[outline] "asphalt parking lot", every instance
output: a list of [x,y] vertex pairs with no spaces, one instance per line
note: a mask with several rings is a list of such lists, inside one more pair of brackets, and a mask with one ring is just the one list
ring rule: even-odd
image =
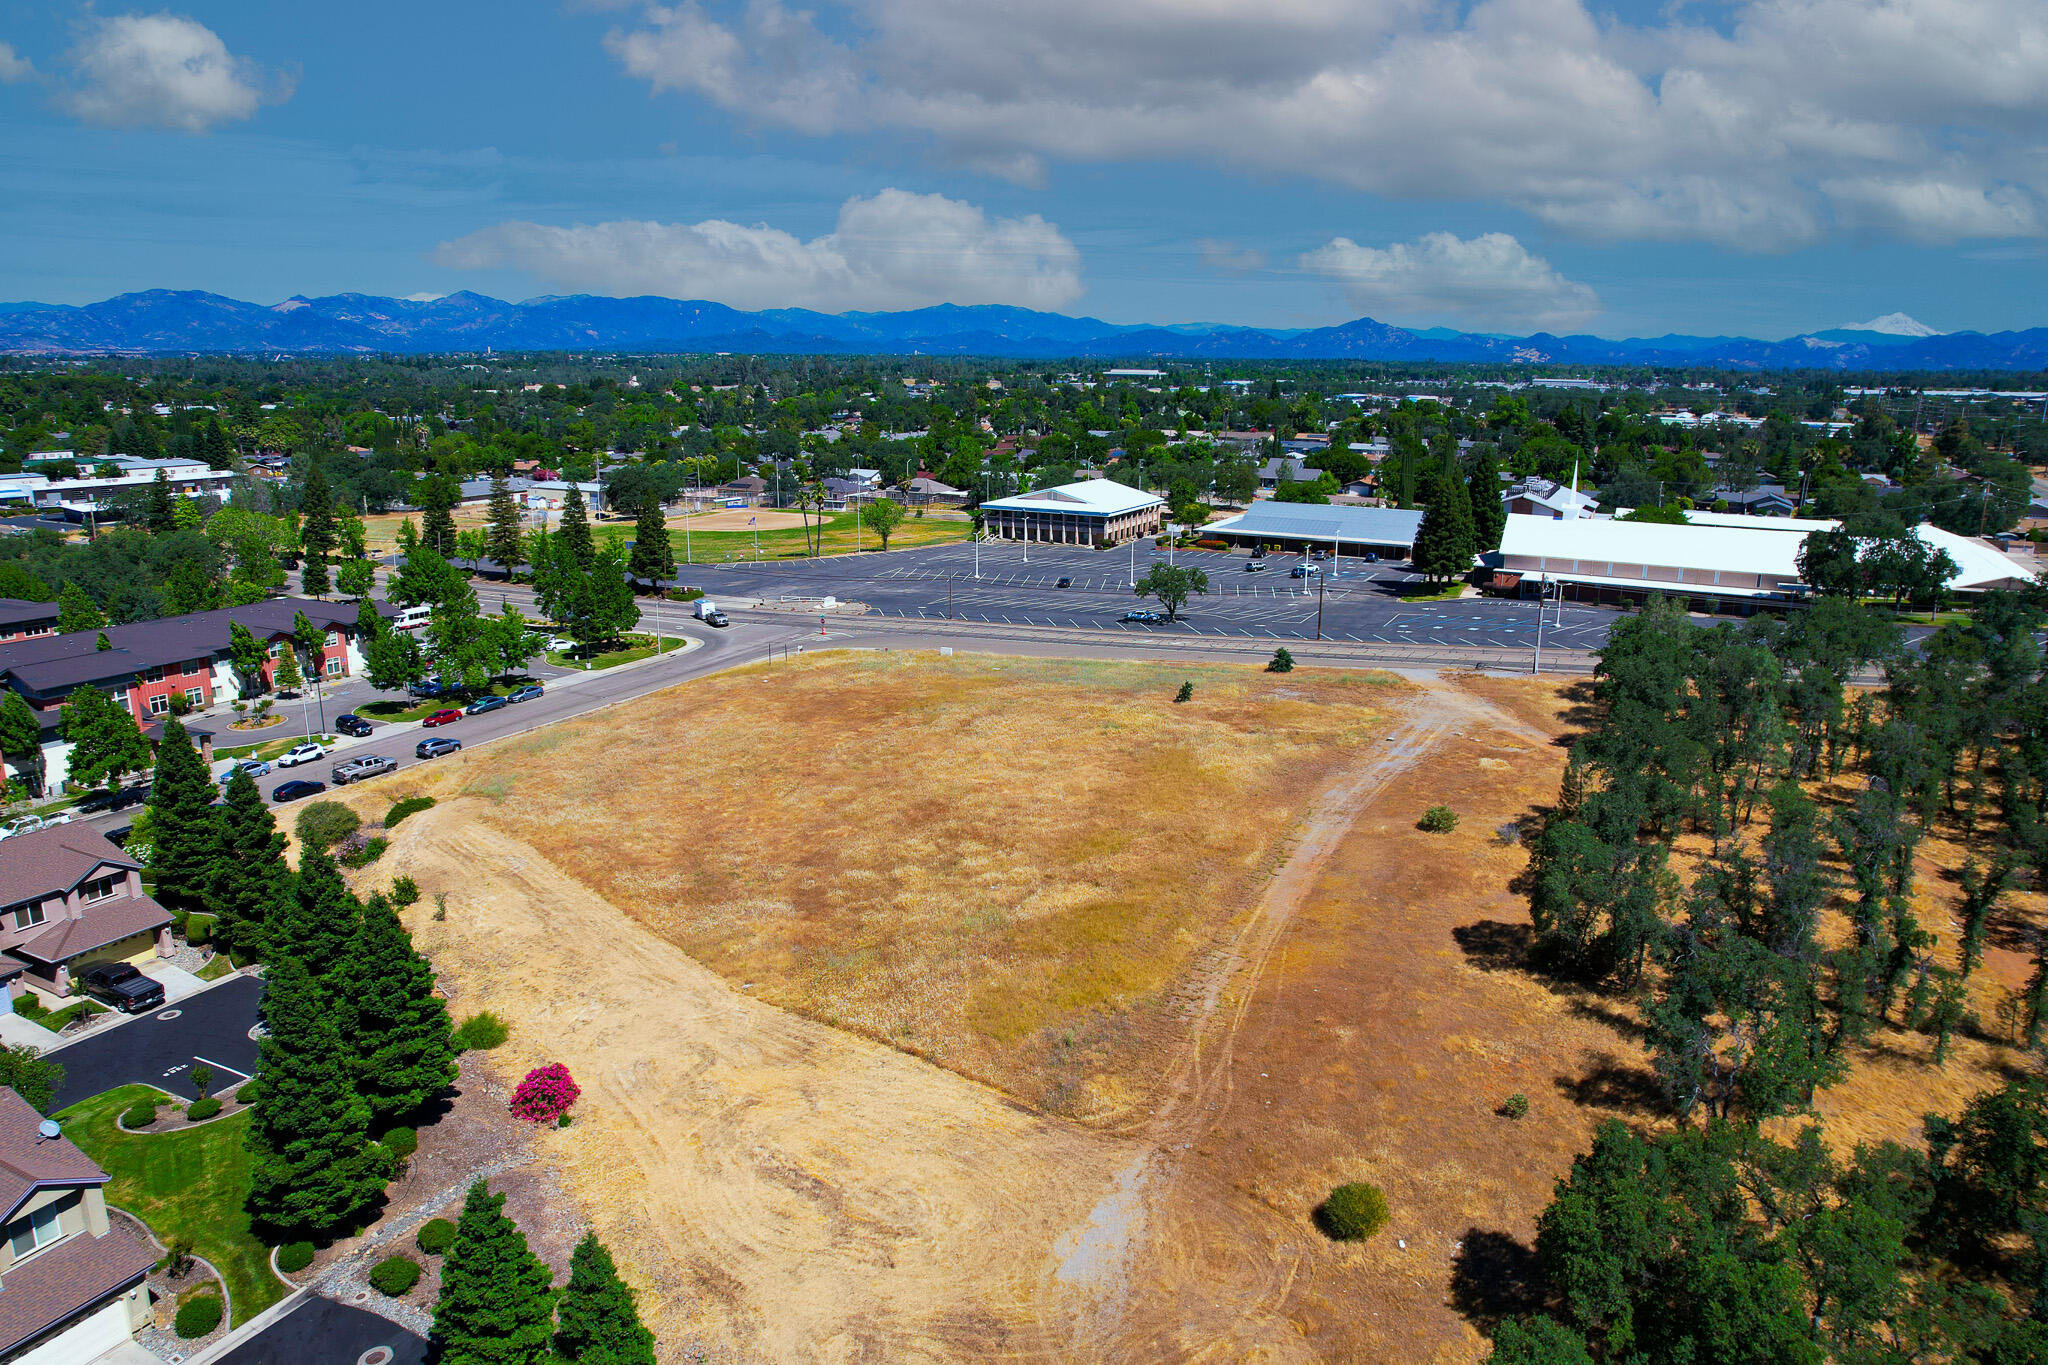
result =
[[419,1365],[426,1357],[427,1341],[379,1314],[310,1293],[288,1312],[218,1359],[214,1365]]
[[[1157,604],[1134,596],[1130,583],[1169,554],[1146,544],[1103,551],[1080,547],[961,544],[819,560],[695,567],[691,576],[710,593],[775,600],[827,594],[867,604],[878,614],[916,619],[948,618],[999,624],[1096,628],[1124,632],[1169,632],[1288,640],[1316,638],[1320,610],[1322,638],[1346,641],[1533,649],[1538,629],[1534,602],[1473,597],[1451,602],[1413,602],[1403,596],[1421,590],[1421,580],[1405,563],[1369,562],[1348,555],[1305,580],[1289,576],[1300,556],[1269,555],[1265,573],[1246,572],[1247,555],[1175,550],[1172,561],[1207,571],[1210,591],[1187,602],[1184,619],[1169,625],[1125,624],[1123,613]],[[1604,609],[1552,603],[1543,633],[1544,644],[1576,649],[1598,648],[1615,613]]]
[[219,1091],[255,1072],[259,1044],[248,1035],[256,1024],[263,983],[257,978],[240,976],[164,1008],[97,1031],[45,1054],[65,1067],[65,1080],[56,1097],[56,1108],[65,1107],[122,1085],[145,1083],[189,1099],[195,1096],[189,1074],[196,1065],[213,1070],[212,1088]]

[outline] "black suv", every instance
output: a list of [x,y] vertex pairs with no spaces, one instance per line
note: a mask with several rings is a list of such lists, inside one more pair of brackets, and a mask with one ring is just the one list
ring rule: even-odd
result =
[[355,737],[366,737],[372,733],[373,727],[370,722],[352,713],[339,716],[334,723],[334,727],[338,732]]
[[143,974],[130,963],[118,962],[99,965],[88,969],[82,976],[82,984],[86,993],[126,1013],[141,1013],[162,1007],[167,999],[161,983]]

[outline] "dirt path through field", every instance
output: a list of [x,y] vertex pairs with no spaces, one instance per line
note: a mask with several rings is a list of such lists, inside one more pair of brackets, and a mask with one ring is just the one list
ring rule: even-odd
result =
[[1076,1361],[1309,1361],[1317,1358],[1280,1310],[1304,1261],[1289,1242],[1314,1233],[1292,1218],[1183,1176],[1179,1156],[1195,1147],[1233,1098],[1235,1046],[1269,960],[1299,907],[1336,851],[1384,790],[1455,732],[1485,728],[1544,743],[1547,737],[1469,693],[1421,674],[1397,724],[1375,743],[1378,748],[1315,802],[1294,844],[1233,939],[1207,966],[1194,1014],[1194,1038],[1174,1076],[1171,1097],[1149,1126],[1142,1144],[1086,1221],[1062,1234],[1047,1320],[1071,1323],[1067,1356]]
[[[1057,1232],[1082,1219],[1131,1144],[1028,1113],[994,1091],[888,1048],[754,1001],[564,875],[524,844],[483,824],[469,802],[451,802],[406,821],[387,860],[429,892],[411,925],[456,992],[458,1014],[489,1006],[512,1024],[512,1042],[494,1056],[510,1079],[539,1061],[565,1061],[585,1090],[575,1125],[539,1136],[544,1155],[559,1164],[622,1264],[639,1271],[650,1319],[665,1343],[699,1342],[720,1358],[789,1362],[1051,1359],[1058,1350],[1037,1327],[1039,1289]],[[447,920],[432,919],[432,892],[448,894]]]

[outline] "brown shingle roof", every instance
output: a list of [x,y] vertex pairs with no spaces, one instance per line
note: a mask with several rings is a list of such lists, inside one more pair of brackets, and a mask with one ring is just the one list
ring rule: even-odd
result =
[[[86,1154],[66,1137],[44,1138],[38,1130],[43,1117],[14,1091],[0,1087],[0,1222],[4,1222],[35,1189],[50,1185],[101,1185],[107,1176]],[[6,1290],[0,1292],[0,1301],[14,1288],[11,1274],[4,1279]]]
[[38,963],[56,964],[93,949],[112,944],[139,933],[159,929],[173,922],[171,915],[152,899],[146,896],[136,898],[122,897],[85,906],[80,919],[65,918],[55,921],[39,935],[13,946],[9,951]]
[[0,1280],[0,1352],[5,1352],[91,1309],[142,1280],[158,1258],[154,1249],[126,1227],[116,1224],[104,1236],[94,1237],[88,1232],[76,1234],[11,1269]]
[[142,866],[93,829],[75,825],[59,825],[0,841],[0,893],[7,903],[70,890],[103,863],[127,869]]

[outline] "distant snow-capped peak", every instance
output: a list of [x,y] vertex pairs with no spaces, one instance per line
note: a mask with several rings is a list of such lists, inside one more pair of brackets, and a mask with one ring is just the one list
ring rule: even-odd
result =
[[1942,335],[1937,329],[1927,325],[1902,312],[1892,312],[1862,323],[1846,324],[1838,330],[1869,332],[1898,336],[1931,337]]

